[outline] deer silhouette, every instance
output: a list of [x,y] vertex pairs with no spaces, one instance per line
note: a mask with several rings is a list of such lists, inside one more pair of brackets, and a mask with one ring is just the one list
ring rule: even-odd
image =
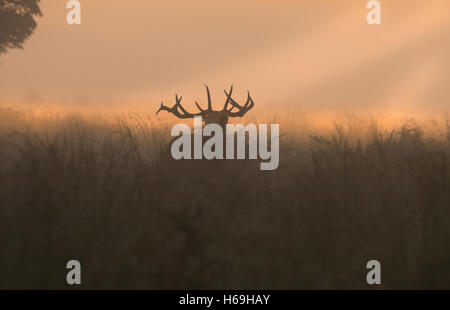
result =
[[[225,104],[221,110],[213,110],[210,91],[207,85],[205,85],[207,96],[208,105],[206,109],[203,109],[196,100],[195,103],[199,111],[195,113],[188,112],[181,104],[182,96],[175,95],[175,104],[171,107],[166,106],[162,101],[160,107],[156,113],[157,114],[162,111],[166,111],[181,119],[188,119],[201,116],[205,126],[212,124],[218,124],[222,129],[224,134],[227,132],[226,128],[230,118],[235,117],[242,117],[250,110],[254,107],[254,102],[248,90],[247,102],[243,105],[238,104],[232,97],[233,87],[232,85],[229,91],[224,90],[226,97]],[[223,136],[223,151],[226,152],[225,143],[226,145],[226,133]],[[174,138],[170,143],[167,152],[168,154],[171,144],[178,138]],[[194,134],[191,134],[191,141],[194,141]],[[193,151],[194,145],[192,142],[191,148]]]
[[[250,159],[249,139],[248,141],[249,133],[244,131],[245,138],[244,160],[233,161],[223,160],[208,160],[204,158],[203,160],[177,160],[173,158],[171,150],[172,145],[178,137],[173,138],[161,154],[161,160],[157,166],[162,171],[161,175],[167,175],[171,178],[181,175],[185,177],[189,176],[193,183],[216,182],[221,182],[215,176],[229,169],[233,170],[248,169],[256,170],[260,169],[260,164],[256,161]],[[175,94],[175,104],[172,106],[167,106],[162,102],[156,114],[162,111],[166,111],[180,119],[191,119],[201,116],[205,126],[212,124],[216,124],[220,126],[223,132],[223,159],[227,153],[227,138],[229,137],[226,129],[230,118],[245,116],[255,105],[255,104],[248,90],[246,103],[242,105],[238,103],[232,98],[233,86],[230,87],[229,91],[225,90],[226,100],[222,109],[218,110],[213,110],[210,92],[208,86],[205,85],[207,96],[207,109],[203,108],[195,101],[198,111],[194,113],[190,113],[181,104],[182,97]],[[233,135],[234,144],[233,150],[238,151],[238,139],[235,139],[237,131]],[[195,140],[194,133],[191,133],[191,150],[195,149],[194,140]],[[164,164],[169,160],[171,164]],[[199,171],[205,171],[205,173],[199,173]],[[202,146],[207,142],[203,141]]]

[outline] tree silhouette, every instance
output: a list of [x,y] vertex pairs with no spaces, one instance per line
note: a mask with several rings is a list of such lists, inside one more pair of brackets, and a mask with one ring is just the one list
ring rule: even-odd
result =
[[42,16],[39,6],[39,0],[0,0],[0,54],[5,53],[8,48],[23,48],[23,43],[33,32],[37,25],[34,19],[37,16]]

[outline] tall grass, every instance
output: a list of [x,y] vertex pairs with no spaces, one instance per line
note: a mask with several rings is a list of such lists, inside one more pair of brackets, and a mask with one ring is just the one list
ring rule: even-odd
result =
[[0,126],[0,288],[67,288],[65,263],[74,258],[82,264],[82,287],[90,289],[259,289],[367,288],[365,263],[372,258],[382,262],[382,288],[450,288],[450,126],[443,122],[420,123],[409,120],[382,130],[378,122],[359,117],[337,121],[330,132],[307,131],[302,124],[290,124],[291,130],[281,137],[280,166],[275,172],[260,171],[258,161],[174,161],[167,158],[169,127],[144,116],[124,115],[113,121],[87,119],[83,116],[52,116],[42,120],[25,118],[17,112],[1,110],[0,119],[9,120]]

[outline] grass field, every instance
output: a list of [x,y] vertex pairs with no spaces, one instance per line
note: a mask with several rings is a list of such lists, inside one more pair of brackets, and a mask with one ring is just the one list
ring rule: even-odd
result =
[[445,120],[400,120],[390,122],[363,116],[351,116],[315,123],[303,116],[288,114],[263,121],[280,123],[280,167],[274,171],[259,171],[259,161],[174,161],[167,158],[170,124],[151,115],[121,114],[105,117],[96,115],[47,113],[36,114],[18,109],[0,108],[0,288],[67,288],[65,263],[74,258],[82,264],[82,288],[94,289],[307,289],[366,288],[366,261],[378,259],[382,267],[382,288],[407,289],[450,288],[450,126]]

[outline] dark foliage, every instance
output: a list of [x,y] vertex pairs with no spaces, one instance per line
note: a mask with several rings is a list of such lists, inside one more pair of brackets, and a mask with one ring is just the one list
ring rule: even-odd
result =
[[37,25],[34,17],[42,15],[39,6],[39,0],[0,0],[0,54],[6,52],[8,48],[23,48],[24,41],[32,35]]
[[260,289],[367,288],[365,263],[372,258],[382,262],[382,288],[450,288],[450,130],[433,140],[426,138],[419,126],[402,126],[389,133],[375,132],[364,144],[337,127],[334,135],[312,137],[309,141],[287,136],[282,139],[280,168],[272,172],[262,172],[255,161],[231,161],[215,162],[195,161],[175,162],[165,158],[165,131],[139,122],[135,127],[122,120],[117,128],[100,128],[77,121],[68,121],[65,128],[46,135],[32,130],[4,130],[0,132],[0,288],[69,288],[65,282],[66,261],[77,258],[82,264],[82,288],[121,289]]

